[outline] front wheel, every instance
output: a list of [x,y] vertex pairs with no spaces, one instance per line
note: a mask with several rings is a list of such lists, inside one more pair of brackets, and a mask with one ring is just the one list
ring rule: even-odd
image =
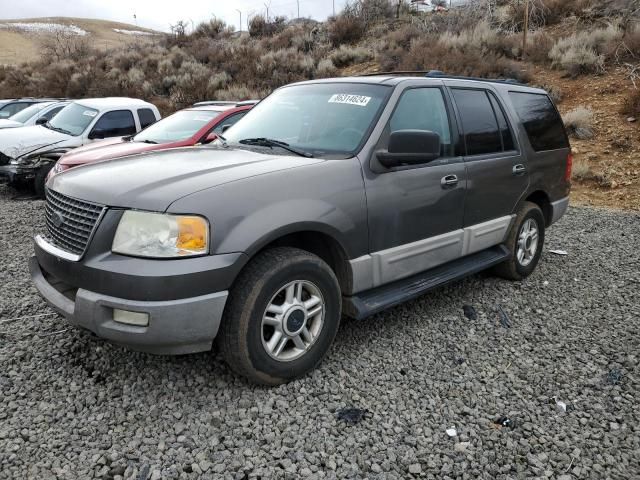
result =
[[240,275],[230,293],[218,340],[224,358],[233,370],[255,382],[270,385],[283,383],[303,375],[314,369],[328,352],[339,327],[341,311],[341,295],[339,285],[334,273],[326,263],[318,257],[305,251],[293,248],[284,247],[266,250],[250,262]]
[[45,186],[47,177],[51,169],[54,167],[55,163],[49,163],[40,167],[36,173],[34,181],[34,186],[37,197],[42,199],[45,198]]
[[538,263],[543,250],[545,235],[545,221],[544,216],[539,206],[531,202],[525,202],[518,213],[505,243],[511,254],[511,258],[494,268],[494,273],[504,278],[512,280],[521,280],[532,274]]

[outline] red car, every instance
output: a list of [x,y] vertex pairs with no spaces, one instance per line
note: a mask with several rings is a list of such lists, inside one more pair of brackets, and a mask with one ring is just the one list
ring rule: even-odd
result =
[[108,139],[75,149],[62,156],[50,172],[47,180],[53,176],[74,167],[100,161],[157,150],[192,146],[209,143],[216,139],[225,127],[233,125],[245,115],[257,102],[227,103],[212,102],[208,105],[191,107],[177,112],[151,125],[136,135]]

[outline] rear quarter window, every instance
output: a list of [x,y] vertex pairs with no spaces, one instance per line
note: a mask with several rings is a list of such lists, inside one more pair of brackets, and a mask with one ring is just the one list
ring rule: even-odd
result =
[[530,93],[516,92],[509,92],[509,96],[529,138],[532,147],[535,152],[561,149],[569,147],[567,138],[562,120],[551,100],[547,95]]

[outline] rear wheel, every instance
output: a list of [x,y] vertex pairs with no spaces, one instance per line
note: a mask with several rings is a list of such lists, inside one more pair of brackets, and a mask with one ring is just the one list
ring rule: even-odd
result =
[[276,385],[303,375],[314,369],[324,357],[332,344],[339,326],[341,311],[341,293],[336,277],[327,264],[318,257],[302,250],[286,247],[266,250],[250,262],[240,275],[230,293],[218,341],[225,360],[233,370],[258,383]]
[[508,236],[505,244],[511,253],[511,258],[498,266],[494,267],[494,274],[512,280],[521,280],[529,276],[535,269],[541,256],[545,237],[545,221],[544,216],[539,206],[531,202],[525,202],[519,212]]

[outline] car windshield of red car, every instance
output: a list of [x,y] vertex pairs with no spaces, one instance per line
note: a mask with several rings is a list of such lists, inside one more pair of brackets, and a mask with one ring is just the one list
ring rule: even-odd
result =
[[132,141],[139,142],[157,143],[160,144],[185,140],[191,137],[213,119],[220,115],[220,111],[208,110],[183,110],[153,124],[134,137]]

